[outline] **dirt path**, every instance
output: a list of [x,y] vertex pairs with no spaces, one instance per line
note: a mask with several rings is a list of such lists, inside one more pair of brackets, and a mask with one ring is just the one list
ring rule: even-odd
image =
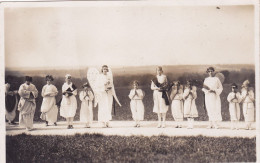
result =
[[78,121],[74,123],[74,129],[67,129],[66,122],[58,122],[58,126],[51,126],[45,127],[45,123],[34,123],[34,130],[30,131],[27,131],[23,128],[19,127],[19,125],[10,125],[6,124],[6,135],[17,135],[23,133],[33,135],[69,135],[89,133],[97,133],[107,135],[114,135],[129,136],[133,135],[154,136],[164,135],[171,136],[196,136],[200,135],[212,137],[246,137],[251,138],[256,137],[256,129],[255,131],[256,123],[253,124],[253,130],[244,130],[245,124],[242,122],[239,123],[240,130],[231,130],[229,126],[231,122],[220,122],[220,129],[206,129],[207,125],[207,122],[195,122],[194,129],[186,129],[187,122],[183,122],[183,128],[175,128],[175,122],[171,121],[166,123],[166,128],[156,128],[158,122],[154,121],[145,121],[141,123],[141,127],[137,128],[133,127],[135,122],[131,121],[114,121],[110,122],[110,128],[102,128],[101,124],[95,121],[90,128],[84,128],[84,124]]

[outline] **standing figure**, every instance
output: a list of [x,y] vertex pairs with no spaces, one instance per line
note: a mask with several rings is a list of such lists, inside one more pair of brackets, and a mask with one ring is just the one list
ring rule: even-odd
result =
[[[168,83],[166,75],[163,74],[163,72],[162,67],[158,66],[157,69],[157,74],[156,78],[153,79],[151,83],[151,88],[153,91],[153,99],[154,103],[153,112],[157,113],[158,117],[158,128],[162,127],[164,128],[165,126],[166,114],[168,110],[169,104],[170,104],[168,95],[167,90],[168,92]],[[163,123],[161,123],[161,119],[163,119]]]
[[248,80],[247,80],[243,82],[241,92],[241,100],[243,108],[243,113],[246,125],[245,129],[249,130],[253,129],[251,127],[252,122],[254,122],[255,118],[255,113],[254,100],[255,102],[254,95],[254,91],[252,87],[250,87],[250,84]]
[[209,77],[205,78],[202,90],[205,94],[205,100],[206,108],[208,115],[210,123],[208,127],[206,128],[213,128],[213,125],[216,129],[220,128],[218,126],[218,122],[221,121],[222,121],[221,109],[221,105],[220,94],[221,94],[223,89],[222,84],[218,77],[214,76],[213,75],[214,71],[215,71],[213,67],[209,67],[206,72],[208,73]]
[[58,90],[57,89],[52,83],[52,82],[54,79],[51,75],[47,75],[46,78],[45,77],[47,83],[42,89],[41,96],[42,94],[43,99],[41,107],[41,113],[42,111],[41,118],[43,121],[44,119],[47,127],[50,124],[48,123],[53,123],[56,127],[57,123],[55,122],[57,122],[58,108],[57,108],[55,96],[58,94]]
[[181,122],[183,121],[183,86],[179,84],[181,83],[179,81],[175,81],[177,82],[174,82],[172,88],[170,96],[170,98],[172,102],[171,107],[172,115],[174,119],[177,123],[176,128],[180,128],[182,127],[180,123]]
[[195,101],[197,97],[197,91],[196,93],[197,88],[192,83],[192,81],[187,81],[187,83],[184,89],[183,97],[184,101],[184,117],[186,117],[188,121],[188,125],[187,127],[188,129],[192,129],[193,128],[194,118],[197,117],[198,117],[198,113]]
[[227,99],[229,103],[229,108],[231,124],[231,129],[234,130],[232,129],[237,129],[238,131],[239,127],[238,129],[238,124],[237,124],[240,118],[240,108],[239,104],[241,100],[240,97],[240,93],[237,91],[238,87],[234,82],[231,86],[231,90],[232,90],[228,95]]
[[92,123],[93,119],[93,102],[94,96],[90,88],[90,85],[87,83],[86,83],[82,86],[83,88],[84,89],[80,92],[79,97],[82,102],[81,102],[80,119],[81,122],[85,123],[85,127],[88,128],[90,128],[90,124]]
[[73,120],[76,113],[77,107],[77,101],[75,96],[77,95],[77,87],[72,83],[71,78],[72,78],[70,74],[67,74],[65,77],[65,82],[62,87],[62,93],[63,95],[60,108],[60,115],[65,118],[66,118],[67,124],[68,125],[67,128],[69,129],[73,129]]
[[104,128],[105,127],[110,127],[109,125],[109,121],[112,120],[112,113],[113,97],[117,102],[120,107],[121,105],[116,95],[116,94],[113,82],[113,76],[112,71],[107,65],[103,65],[101,70],[101,74],[96,68],[91,68],[88,70],[87,77],[90,84],[94,92],[95,96],[95,102],[94,106],[96,107],[97,103],[98,105],[98,121],[102,123]]
[[35,112],[36,106],[35,97],[36,99],[38,95],[38,91],[35,86],[35,85],[32,84],[32,77],[26,76],[25,79],[25,83],[20,86],[18,92],[21,98],[20,99],[18,106],[18,110],[20,111],[19,118],[19,125],[25,127],[27,131],[29,131],[33,129],[33,120]]
[[18,104],[18,96],[17,98],[18,91],[13,89],[13,85],[9,84],[12,82],[10,80],[9,82],[7,77],[5,87],[5,110],[6,120],[7,120],[9,125],[14,124],[15,126],[16,122],[15,124],[14,120],[16,116],[16,112]]
[[144,105],[142,101],[145,95],[143,91],[137,87],[139,87],[139,85],[138,81],[134,81],[133,84],[133,89],[131,89],[129,96],[129,97],[131,100],[130,104],[132,115],[133,120],[134,118],[135,123],[135,127],[140,127],[140,120],[141,122],[144,118]]

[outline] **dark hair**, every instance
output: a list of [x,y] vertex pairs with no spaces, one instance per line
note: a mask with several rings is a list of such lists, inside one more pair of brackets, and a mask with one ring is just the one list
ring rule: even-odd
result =
[[134,81],[133,82],[133,86],[135,84],[139,86],[139,82],[136,80]]
[[32,77],[28,76],[25,76],[25,81],[33,82],[32,81]]
[[212,67],[208,67],[206,71],[208,73],[211,69],[214,73],[215,69]]
[[49,78],[52,82],[54,79],[52,75],[47,75],[46,78],[45,76],[46,82]]
[[[107,65],[103,65],[101,71],[103,74],[103,68],[106,68],[104,67],[108,68],[108,66]],[[108,71],[109,73],[109,70]]]
[[232,83],[231,86],[233,88],[238,89],[238,87],[236,83]]

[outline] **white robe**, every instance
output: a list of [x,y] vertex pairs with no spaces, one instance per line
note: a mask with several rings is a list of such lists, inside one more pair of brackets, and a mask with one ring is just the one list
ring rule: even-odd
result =
[[[46,84],[42,89],[42,93],[41,94],[43,98],[42,104],[41,107],[41,111],[43,116],[47,116],[43,120],[49,121],[47,122],[53,123],[57,122],[58,108],[57,108],[55,96],[58,94],[58,90],[57,89],[54,85],[50,84],[51,85]],[[50,94],[49,96],[46,94]]]
[[[60,108],[60,115],[65,118],[74,117],[76,113],[77,107],[77,101],[75,96],[77,95],[77,89],[73,90],[72,85],[72,83],[68,85],[67,83],[64,83],[62,87],[62,92],[64,92],[69,88],[73,91],[71,96],[67,97],[64,95],[63,95]],[[69,104],[67,100],[71,101],[69,102]]]
[[[155,90],[158,88],[154,83],[153,81],[151,84],[151,88],[153,91],[153,99],[154,103],[153,112],[158,113],[166,113],[168,110],[169,106],[167,104],[166,106],[165,99],[161,97],[163,93],[158,91],[159,90]],[[163,73],[160,77],[159,75],[156,76],[159,83],[162,84],[166,82],[167,82],[167,78]]]
[[137,89],[136,91],[137,95],[135,95],[135,91],[133,88],[130,92],[129,97],[131,99],[130,106],[132,114],[132,118],[135,120],[139,121],[144,119],[144,105],[142,101],[142,100],[144,96],[144,94],[142,90],[141,89]]
[[180,88],[177,93],[177,89],[172,89],[171,94],[170,96],[172,101],[171,106],[172,115],[175,121],[183,121],[183,110],[184,112],[183,107],[183,92],[182,88]]
[[[191,90],[189,88],[185,88],[184,91],[183,95],[184,103],[184,117],[188,117],[186,118],[192,117],[190,118],[198,117],[198,113],[196,105],[195,100],[197,97],[197,95],[196,90]],[[191,96],[190,92],[190,90],[192,94]]]
[[[97,95],[98,101],[98,121],[101,122],[107,122],[111,120],[112,120],[112,114],[111,116],[112,111],[113,97],[113,93],[112,91],[113,87],[113,83],[110,81],[112,81],[108,75],[100,74],[98,77],[98,97]],[[112,89],[107,90],[105,89],[109,87]],[[110,82],[109,83],[109,84],[106,83]]]
[[80,121],[86,123],[92,123],[93,119],[93,102],[94,96],[92,92],[90,91],[81,91],[79,95],[80,100],[82,101],[81,104],[80,117]]
[[208,90],[204,88],[202,90],[205,94],[205,101],[207,112],[209,117],[209,121],[222,121],[221,108],[221,103],[220,94],[221,94],[223,89],[222,85],[220,81],[217,77],[207,77],[204,81],[204,85],[208,86],[210,89],[215,91],[215,93],[210,93],[209,90]]
[[[238,121],[240,120],[240,108],[239,104],[241,99],[240,97],[240,93],[239,92],[235,93],[234,92],[230,92],[228,95],[227,99],[229,103],[229,104],[230,120],[233,121],[235,120]],[[236,99],[235,97],[236,95]]]
[[245,100],[243,102],[243,113],[245,121],[246,122],[254,122],[255,118],[255,114],[254,99],[254,92],[251,90],[248,91],[248,95],[246,95],[247,93],[247,91],[243,89],[241,92],[241,98],[244,98],[245,96]]
[[[35,97],[36,99],[38,95],[38,91],[35,86],[35,85],[32,84],[28,85],[25,83],[19,87],[19,91],[18,92],[21,98],[20,99],[18,106],[18,110],[20,111],[19,118],[19,125],[28,128],[32,128],[33,126],[33,120],[36,107]],[[32,92],[33,96],[30,96],[30,92]]]

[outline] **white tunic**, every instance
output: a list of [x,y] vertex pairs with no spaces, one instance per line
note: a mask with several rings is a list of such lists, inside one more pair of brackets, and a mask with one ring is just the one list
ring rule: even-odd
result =
[[57,108],[55,96],[58,94],[58,90],[57,89],[54,85],[50,84],[51,85],[46,84],[42,89],[42,93],[41,94],[43,98],[42,104],[41,107],[41,112],[46,115],[46,121],[53,123],[57,122],[58,108]]
[[[36,107],[35,97],[36,99],[38,95],[38,91],[35,86],[35,85],[32,84],[28,85],[25,83],[21,85],[18,92],[21,98],[20,99],[18,106],[18,110],[20,111],[19,118],[19,125],[23,126],[27,128],[32,128],[33,126],[33,120]],[[30,95],[32,92],[32,96]]]
[[246,96],[247,92],[244,88],[241,93],[241,98],[244,98],[245,96],[245,100],[243,102],[243,113],[245,120],[245,122],[254,122],[255,118],[255,117],[254,113],[255,115],[254,99],[254,92],[251,90],[248,91],[248,96],[247,94]]
[[194,85],[192,90],[189,88],[185,88],[184,91],[183,95],[184,103],[184,117],[198,117],[198,113],[196,105],[195,100],[197,97],[196,88]]
[[93,119],[93,102],[94,96],[92,92],[90,91],[81,91],[79,95],[80,100],[82,101],[81,105],[80,116],[80,121],[86,123],[92,123]]
[[212,93],[208,90],[204,88],[202,90],[205,94],[205,101],[207,112],[209,117],[209,121],[222,121],[221,108],[221,102],[220,95],[223,89],[222,85],[220,81],[217,77],[207,77],[204,81],[204,85],[208,86],[210,89],[215,91],[215,93]]
[[232,121],[234,120],[239,121],[240,119],[240,108],[239,104],[241,99],[240,97],[240,93],[239,92],[235,93],[234,92],[230,92],[228,95],[227,99],[229,103],[229,104],[230,120]]
[[[111,116],[113,100],[112,85],[110,77],[108,75],[100,74],[99,77],[98,82],[99,80],[98,89],[98,121],[103,122],[107,122],[111,120],[112,120],[112,114]],[[111,89],[107,90],[106,89],[111,87]]]
[[175,121],[182,121],[183,119],[183,92],[182,88],[180,88],[177,93],[177,89],[172,89],[171,93],[171,97],[170,95],[172,101],[171,106],[172,115]]
[[144,119],[144,105],[142,101],[143,97],[144,97],[144,93],[141,89],[137,89],[135,94],[135,90],[133,88],[130,92],[129,97],[131,100],[130,105],[132,114],[132,118],[135,120],[139,120],[139,121]]
[[[77,95],[77,89],[74,90],[72,87],[72,83],[69,84],[69,85],[66,83],[64,83],[62,87],[62,92],[64,92],[69,88],[73,91],[71,96],[67,97],[64,95],[63,95],[60,108],[60,115],[65,118],[74,117],[76,113],[77,107],[77,101],[75,96]],[[68,101],[69,99],[69,103]]]
[[[162,98],[162,92],[160,92],[157,90],[155,89],[159,88],[154,84],[154,82],[151,83],[151,88],[154,92],[153,93],[153,99],[154,103],[153,112],[158,113],[166,113],[168,111],[168,107],[170,106],[166,105],[165,100],[166,99]],[[159,83],[162,84],[166,82],[167,82],[167,78],[163,73],[160,77],[159,75],[156,76]]]

